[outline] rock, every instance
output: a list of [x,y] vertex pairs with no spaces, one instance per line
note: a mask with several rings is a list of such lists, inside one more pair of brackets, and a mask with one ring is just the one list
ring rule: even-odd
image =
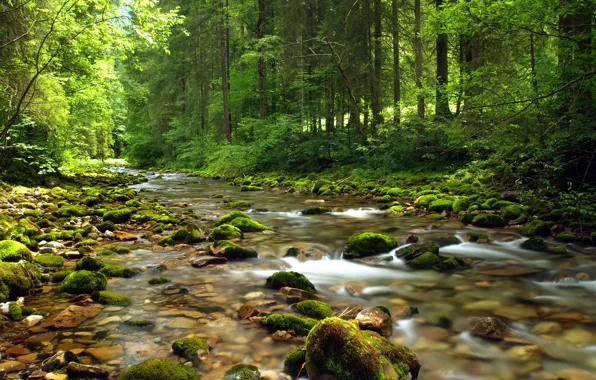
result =
[[[306,341],[306,368],[308,372],[308,377],[313,380],[331,379],[354,380],[360,379],[379,380],[407,378],[417,379],[420,367],[416,355],[409,349],[395,344],[373,331],[362,331],[354,324],[338,318],[329,318],[322,321],[311,331]],[[388,362],[388,366],[383,365]],[[395,371],[399,368],[399,373]]]
[[474,318],[470,325],[472,334],[486,338],[500,340],[504,339],[511,336],[512,332],[510,328],[501,320],[497,318],[489,317],[483,318]]
[[191,259],[190,263],[192,267],[201,268],[211,265],[225,264],[228,260],[224,257],[220,257],[204,256],[206,257],[202,257]]
[[310,260],[320,260],[326,257],[326,253],[319,249],[311,246],[305,245],[297,245],[288,249],[284,256],[285,257],[296,257],[300,262],[304,262]]
[[365,232],[352,235],[347,241],[344,251],[344,258],[349,259],[366,257],[383,253],[387,253],[398,246],[397,240],[389,236],[377,233],[369,232]]
[[60,288],[61,291],[73,294],[91,294],[97,291],[105,290],[107,283],[107,279],[104,274],[86,270],[77,270],[77,271],[70,273],[64,280]]
[[113,345],[115,346],[110,346],[94,348],[88,348],[85,353],[90,355],[96,360],[102,363],[104,363],[114,359],[121,358],[123,355],[123,351],[122,346],[118,345]]
[[238,315],[239,318],[244,319],[248,319],[259,314],[256,308],[250,305],[245,304],[245,305],[240,306],[237,311]]
[[302,274],[296,272],[290,271],[281,271],[279,272],[275,272],[271,277],[267,278],[265,286],[271,288],[276,289],[280,289],[285,287],[289,287],[296,288],[308,291],[308,292],[315,293],[316,289],[312,283]]
[[16,347],[12,347],[6,350],[6,354],[15,357],[26,355],[30,353],[30,350],[24,347],[18,346],[14,346]]
[[356,317],[356,321],[358,321],[359,326],[361,330],[369,330],[374,331],[385,337],[389,337],[392,335],[393,331],[392,319],[386,312],[377,307],[371,307],[360,311]]
[[30,315],[23,320],[20,322],[24,324],[29,328],[34,326],[43,320],[43,316],[37,315]]
[[404,305],[400,306],[397,306],[391,307],[390,311],[392,316],[395,320],[400,320],[409,319],[414,315],[418,314],[419,312],[417,307],[407,306],[408,305]]
[[69,351],[59,351],[43,361],[41,365],[43,370],[49,372],[61,369],[66,366],[71,362],[78,362],[78,356]]
[[176,340],[172,345],[172,349],[176,355],[186,358],[190,360],[200,359],[202,360],[208,356],[210,351],[210,348],[208,343],[202,339],[198,338],[187,338]]
[[69,379],[76,378],[81,378],[86,379],[90,378],[95,379],[100,378],[100,379],[109,377],[109,372],[99,367],[71,362],[66,368],[67,373]]
[[276,372],[269,370],[261,373],[261,375],[260,380],[278,380],[279,378],[278,374]]
[[59,329],[64,328],[73,328],[78,326],[85,321],[98,315],[101,312],[102,306],[94,304],[96,305],[84,306],[72,305],[59,313],[51,316],[40,325],[46,328],[55,328]]
[[248,301],[253,300],[263,299],[265,296],[263,292],[253,292],[246,294],[243,298]]
[[483,311],[491,311],[496,309],[502,307],[502,305],[499,301],[493,300],[481,300],[464,305],[464,309],[466,310]]
[[26,368],[25,364],[18,361],[10,360],[12,361],[7,361],[0,363],[0,374],[5,373],[10,373],[17,372]]
[[121,231],[116,231],[115,234],[116,239],[120,241],[134,241],[138,240],[138,237],[135,235],[127,232]]
[[514,277],[528,275],[543,272],[542,269],[526,267],[517,266],[508,266],[500,268],[496,268],[484,269],[478,272],[479,274],[491,276],[504,277]]
[[322,299],[322,297],[311,292],[301,289],[289,287],[282,287],[279,292],[284,295],[289,302],[294,302],[294,303],[303,301],[308,300],[318,300]]
[[409,234],[406,238],[405,242],[408,244],[418,243],[419,239],[418,236],[417,236],[413,234]]
[[291,334],[286,331],[280,330],[277,331],[271,335],[271,338],[275,341],[290,341],[294,339],[295,337],[296,336]]
[[213,241],[224,240],[238,239],[243,237],[244,235],[240,229],[231,225],[227,224],[223,224],[213,229],[209,235],[209,239]]
[[151,379],[174,380],[197,380],[200,378],[196,370],[191,367],[181,365],[165,359],[151,359],[130,367],[122,374],[118,378],[118,380],[132,380]]
[[300,301],[296,306],[296,309],[302,314],[315,319],[322,319],[327,318],[333,316],[333,312],[331,308],[325,303],[321,301],[313,300]]
[[284,362],[284,371],[292,376],[292,378],[298,378],[298,375],[303,371],[303,367],[305,363],[306,357],[306,353],[304,348],[297,348],[290,351],[286,356]]
[[558,335],[562,330],[562,328],[560,324],[556,322],[540,322],[532,328],[530,332],[533,334],[538,335]]
[[278,331],[276,330],[292,331],[299,336],[306,336],[318,321],[312,318],[304,317],[288,314],[273,314],[266,316],[261,320],[261,324],[273,330]]
[[187,318],[182,317],[178,317],[172,319],[166,323],[166,327],[168,327],[174,329],[191,329],[195,327],[196,323],[194,320]]
[[512,320],[530,319],[534,319],[538,318],[538,314],[535,308],[530,306],[516,305],[517,306],[503,307],[499,307],[493,311],[494,314]]
[[551,232],[550,228],[547,222],[540,220],[534,220],[524,225],[521,230],[522,235],[530,237],[537,236],[549,236]]
[[241,365],[236,365],[231,368],[225,372],[223,380],[260,380],[261,375],[257,367],[251,365],[247,365],[239,364]]
[[229,260],[236,260],[253,258],[257,258],[258,254],[255,250],[251,249],[244,248],[231,241],[227,240],[218,240],[209,248],[212,254],[219,257],[223,257]]

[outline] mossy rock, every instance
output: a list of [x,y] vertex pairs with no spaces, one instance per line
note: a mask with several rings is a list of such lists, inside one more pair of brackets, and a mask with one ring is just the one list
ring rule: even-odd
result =
[[316,324],[318,321],[312,318],[298,316],[290,314],[271,314],[265,317],[260,321],[263,325],[273,330],[277,330],[294,331],[299,336],[306,336],[309,332]]
[[216,220],[214,224],[215,227],[219,226],[223,224],[227,224],[237,218],[246,218],[250,219],[250,217],[248,214],[241,211],[233,211]]
[[508,205],[501,209],[501,216],[506,220],[515,220],[519,218],[526,213],[524,210],[521,206],[513,204],[515,205]]
[[399,213],[403,212],[404,208],[402,205],[394,205],[389,208],[389,213],[393,214],[394,213]]
[[472,242],[476,242],[480,240],[486,240],[487,242],[490,241],[490,237],[488,234],[477,232],[473,231],[475,232],[472,232],[468,233],[469,241]]
[[261,376],[260,372],[256,366],[250,365],[239,364],[234,366],[225,372],[223,380],[260,380]]
[[113,232],[117,230],[117,229],[114,223],[110,221],[105,221],[107,222],[103,222],[97,226],[97,228],[100,232],[104,233],[109,230],[109,231]]
[[18,262],[24,260],[30,262],[33,260],[33,256],[29,248],[20,242],[13,240],[2,240],[0,243],[0,262]]
[[426,252],[422,254],[411,260],[406,261],[406,265],[414,269],[432,269],[433,267],[441,262],[441,260],[438,255],[437,255],[432,252]]
[[456,213],[467,210],[469,206],[469,201],[465,198],[458,198],[453,201],[452,208],[452,210]]
[[390,195],[385,195],[375,199],[376,202],[383,203],[389,203],[393,200],[392,199]]
[[297,272],[289,271],[280,271],[275,273],[267,279],[265,286],[271,288],[276,289],[280,289],[286,287],[296,288],[308,291],[312,293],[316,293],[316,288],[304,275]]
[[37,207],[34,203],[30,202],[20,202],[16,204],[17,207],[22,208],[28,209],[31,210],[35,210]]
[[48,268],[55,269],[63,267],[65,261],[63,257],[57,255],[49,254],[41,254],[34,257],[34,262],[39,264],[44,267]]
[[53,283],[61,283],[67,276],[73,272],[72,270],[65,270],[63,271],[58,271],[53,273],[51,279]]
[[424,208],[428,208],[432,202],[436,201],[438,199],[436,195],[432,194],[428,194],[430,195],[424,195],[420,196],[415,200],[414,204],[418,207]]
[[125,206],[129,208],[137,208],[142,207],[143,203],[139,201],[134,199],[132,199],[130,200],[125,202]]
[[104,290],[107,285],[107,278],[101,273],[84,270],[79,270],[69,274],[62,283],[59,289],[63,292],[74,294],[92,294]]
[[233,209],[239,209],[241,210],[248,209],[252,206],[251,205],[248,201],[229,201],[224,204],[225,209],[226,208]]
[[394,188],[390,188],[386,191],[386,195],[388,195],[394,197],[401,195],[403,193],[403,189],[395,187]]
[[112,222],[116,224],[120,224],[128,222],[131,218],[134,210],[127,208],[123,208],[121,209],[117,209],[106,212],[103,216],[103,222]]
[[537,236],[549,236],[551,232],[550,227],[548,223],[541,220],[534,220],[524,225],[521,229],[521,234],[528,237]]
[[556,235],[555,238],[557,241],[566,242],[573,242],[577,240],[576,236],[574,234],[568,233],[560,233]]
[[554,246],[556,247],[552,247],[548,248],[548,252],[551,253],[562,255],[567,254],[567,251],[565,247],[561,246]]
[[132,216],[132,220],[139,222],[145,222],[154,221],[158,223],[172,224],[176,224],[180,223],[180,219],[172,216],[163,214],[164,213],[159,213],[153,210],[141,210]]
[[106,291],[100,291],[97,300],[101,304],[109,305],[124,306],[131,306],[132,302],[131,298],[125,295],[118,294]]
[[360,258],[388,252],[397,247],[398,245],[397,240],[389,236],[372,232],[365,232],[363,233],[358,233],[351,236],[347,241],[344,251],[344,258],[348,259],[355,258]]
[[457,245],[461,243],[460,239],[456,236],[455,235],[451,235],[447,237],[440,237],[436,239],[437,244],[441,247],[444,247],[452,245]]
[[311,318],[318,319],[324,319],[333,316],[333,312],[329,305],[324,302],[315,300],[306,300],[296,304],[296,307],[299,312]]
[[284,372],[288,374],[293,378],[297,378],[302,369],[306,359],[306,355],[305,348],[303,347],[301,348],[296,348],[290,351],[286,356],[284,362]]
[[23,315],[21,307],[15,302],[9,302],[8,307],[8,315],[11,320],[16,321],[21,321],[23,317]]
[[120,245],[116,245],[118,246],[110,246],[109,249],[115,252],[120,255],[131,253],[131,249],[129,247]]
[[236,260],[253,258],[257,258],[258,254],[255,250],[251,249],[244,248],[238,245],[231,241],[227,240],[218,240],[213,245],[214,251],[217,256],[221,255],[225,257],[229,260]]
[[101,269],[105,266],[105,264],[99,260],[88,256],[79,260],[75,265],[75,270],[99,271]]
[[505,222],[501,216],[494,214],[480,214],[475,216],[472,222],[473,225],[478,227],[493,228],[505,227]]
[[223,240],[228,240],[242,238],[243,234],[241,230],[231,225],[227,224],[223,224],[214,228],[209,235],[209,237],[212,241]]
[[272,229],[259,223],[249,218],[239,217],[241,218],[236,218],[229,223],[231,225],[237,228],[243,232],[259,232]]
[[263,191],[263,188],[259,186],[245,185],[241,187],[241,191],[244,192],[262,191]]
[[183,338],[175,341],[172,345],[172,349],[176,355],[187,358],[192,360],[197,358],[205,354],[209,354],[210,347],[208,343],[202,339],[198,338]]
[[426,252],[431,252],[438,256],[440,247],[438,243],[432,240],[424,243],[415,243],[399,249],[395,252],[396,257],[401,258],[407,261],[411,260],[421,255]]
[[97,256],[103,257],[108,256],[116,256],[117,254],[116,252],[112,250],[107,248],[104,248],[97,252]]
[[148,284],[151,285],[159,285],[171,282],[171,280],[165,277],[161,276],[162,277],[152,277],[148,280]]
[[200,377],[194,368],[178,364],[168,360],[162,359],[150,359],[138,364],[134,365],[130,367],[121,375],[116,379],[121,380],[200,380]]
[[453,206],[453,201],[444,199],[439,199],[430,203],[428,210],[432,212],[436,212],[438,213],[445,212],[449,212],[452,210]]
[[25,210],[23,214],[25,216],[34,218],[38,218],[42,215],[40,211],[36,210]]
[[134,327],[140,329],[144,329],[148,330],[153,328],[155,327],[155,323],[151,321],[147,320],[126,320],[128,321],[124,321],[124,324],[128,326]]
[[459,269],[464,268],[466,265],[465,261],[460,257],[453,256],[446,258],[441,257],[441,262],[433,266],[434,270],[446,272],[449,271],[453,271]]
[[107,264],[98,271],[103,274],[109,278],[129,278],[133,277],[139,273],[139,271],[135,269],[123,266]]
[[15,299],[21,296],[27,296],[31,290],[35,289],[41,285],[40,274],[32,264],[27,264],[7,262],[0,262],[0,302],[3,302],[9,299]]
[[193,244],[204,240],[202,230],[193,223],[190,223],[185,226],[177,230],[170,235],[165,237],[160,240],[158,244],[163,246],[181,244]]
[[415,354],[410,350],[403,346],[396,345],[372,331],[361,331],[357,323],[353,323],[337,318],[327,318],[315,326],[308,335],[306,342],[306,368],[311,378],[332,378],[346,380],[384,380],[400,378],[405,378],[411,374],[412,380],[417,378],[420,366]]
[[545,242],[543,237],[539,236],[532,236],[521,244],[520,247],[524,249],[538,251],[546,251],[548,248],[546,242]]
[[79,217],[87,216],[89,213],[88,209],[84,206],[66,206],[68,207],[63,207],[58,210],[54,213],[56,216],[60,218]]
[[315,207],[311,207],[301,210],[301,214],[305,216],[316,215],[326,214],[332,212],[332,209],[328,207],[321,206],[317,206]]

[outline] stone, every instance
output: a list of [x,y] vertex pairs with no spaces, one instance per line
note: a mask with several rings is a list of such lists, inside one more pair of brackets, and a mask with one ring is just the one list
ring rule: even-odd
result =
[[511,320],[531,319],[538,318],[538,314],[535,308],[529,306],[517,305],[516,306],[504,307],[497,308],[493,311],[495,315],[501,316]]
[[464,308],[466,310],[489,311],[495,310],[496,309],[502,306],[502,305],[499,301],[493,300],[483,300],[481,301],[473,302],[465,305]]
[[29,316],[22,320],[21,323],[25,324],[28,328],[35,326],[43,320],[43,316],[37,315],[29,315]]
[[501,340],[511,336],[512,332],[510,328],[501,320],[497,318],[489,317],[483,318],[476,318],[471,321],[470,325],[472,334],[486,338],[493,339]]
[[296,288],[286,287],[282,287],[279,292],[286,297],[289,302],[300,302],[306,300],[321,300],[322,297],[311,292],[304,290]]
[[558,335],[562,330],[562,328],[560,324],[556,322],[541,322],[536,325],[530,330],[531,333],[537,335]]
[[529,275],[539,273],[544,271],[537,268],[533,268],[518,266],[508,266],[501,268],[492,268],[480,270],[479,274],[498,277],[513,277]]
[[18,346],[14,346],[16,347],[12,347],[6,350],[6,354],[10,355],[11,356],[16,357],[29,354],[30,352],[30,350],[24,347]]
[[418,309],[419,308],[405,305],[400,305],[402,306],[394,306],[390,308],[391,316],[396,320],[400,320],[409,319],[414,315],[419,313]]
[[276,372],[269,370],[261,373],[261,377],[260,380],[278,380],[279,378],[278,374]]
[[77,355],[76,355],[69,351],[58,351],[53,355],[42,362],[42,369],[49,372],[61,369],[66,366],[71,362],[78,361]]
[[535,360],[539,360],[542,354],[541,348],[537,345],[528,345],[524,346],[515,346],[506,351],[506,356],[512,360],[520,362],[527,362]]
[[54,332],[47,332],[42,334],[36,335],[29,337],[26,341],[27,345],[29,348],[33,348],[38,346],[42,344],[42,343],[51,342],[56,338],[58,334]]
[[359,326],[361,330],[369,330],[374,331],[385,337],[390,337],[393,333],[393,329],[392,320],[390,316],[384,311],[377,307],[370,307],[372,308],[367,308],[359,312],[356,317],[356,321],[358,321]]
[[95,379],[100,378],[109,378],[109,373],[108,371],[98,367],[72,362],[66,367],[67,374],[69,379],[78,378],[91,378]]
[[308,245],[295,245],[297,246],[290,247],[285,254],[284,257],[296,257],[300,262],[304,262],[310,260],[320,260],[326,257],[326,253],[319,249]]
[[237,311],[239,318],[243,319],[247,319],[252,317],[258,315],[258,312],[256,308],[250,305],[245,304],[241,306],[240,306]]
[[4,373],[8,373],[17,372],[26,368],[25,364],[18,361],[10,360],[12,361],[7,361],[0,363],[0,374]]
[[262,292],[253,292],[246,294],[243,298],[248,301],[261,299],[265,298],[265,294]]
[[85,306],[71,305],[60,313],[50,316],[46,321],[42,323],[42,326],[48,328],[55,328],[59,329],[66,328],[73,328],[78,326],[85,321],[96,316],[101,312],[102,306],[94,304],[96,305]]
[[166,327],[174,329],[191,329],[195,327],[196,323],[194,320],[187,318],[182,317],[178,317],[172,319],[166,323]]
[[43,379],[48,380],[65,380],[69,377],[68,376],[64,374],[60,374],[51,372],[46,374]]
[[127,232],[121,231],[116,231],[115,234],[116,239],[120,241],[134,241],[138,240],[138,237],[135,235]]
[[103,326],[108,324],[111,323],[121,322],[122,320],[123,319],[119,316],[113,316],[106,318],[98,322],[97,321],[97,326]]
[[123,351],[122,346],[118,345],[103,347],[93,348],[89,348],[84,352],[92,356],[96,360],[103,363],[107,362],[111,360],[119,358],[123,356]]
[[210,256],[205,256],[203,257],[195,258],[190,261],[191,266],[195,267],[196,268],[202,268],[211,265],[215,265],[224,264],[228,261],[225,257],[221,256],[216,257]]

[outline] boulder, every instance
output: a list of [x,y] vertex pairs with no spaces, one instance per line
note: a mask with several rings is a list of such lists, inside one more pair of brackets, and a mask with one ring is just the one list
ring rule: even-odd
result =
[[390,337],[393,332],[393,325],[391,317],[389,314],[378,307],[370,307],[359,312],[356,317],[356,322],[357,320],[361,330],[367,330],[374,331],[385,337]]
[[398,246],[397,240],[389,236],[377,233],[369,232],[365,232],[363,233],[358,233],[351,236],[347,241],[344,251],[344,258],[349,259],[366,257],[383,253],[387,253]]

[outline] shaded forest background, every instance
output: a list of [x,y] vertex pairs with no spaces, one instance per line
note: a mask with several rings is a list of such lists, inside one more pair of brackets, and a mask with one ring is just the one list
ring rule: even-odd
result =
[[594,11],[595,0],[528,0],[506,1],[464,0],[203,0],[199,1],[13,0],[0,3],[0,115],[2,120],[0,165],[5,179],[53,172],[58,165],[76,160],[122,157],[142,167],[192,168],[227,175],[272,171],[312,172],[330,169],[365,171],[377,176],[399,171],[452,173],[463,168],[503,188],[521,187],[554,191],[562,189],[589,191],[596,181],[596,164]]

